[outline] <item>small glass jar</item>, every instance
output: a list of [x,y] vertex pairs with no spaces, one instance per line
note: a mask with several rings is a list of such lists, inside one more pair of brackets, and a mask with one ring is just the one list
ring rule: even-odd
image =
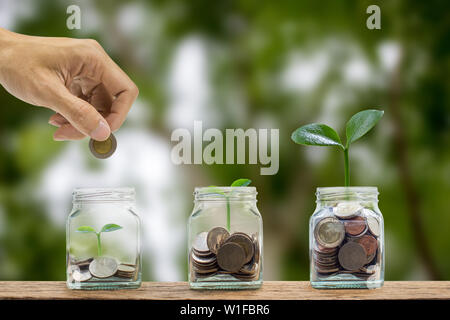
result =
[[384,281],[384,229],[383,218],[378,206],[378,191],[376,187],[331,187],[327,188],[317,188],[317,207],[310,219],[310,280],[313,288],[377,288],[382,286]]
[[141,282],[140,220],[135,211],[135,193],[134,188],[80,188],[73,191],[73,208],[67,220],[66,227],[66,247],[67,285],[69,289],[103,290],[108,289],[125,289],[138,288]]
[[189,284],[191,289],[255,289],[260,287],[263,281],[262,273],[263,251],[263,225],[262,218],[256,205],[256,197],[257,193],[255,187],[206,187],[202,188],[196,188],[194,194],[195,198],[193,211],[188,221],[188,246]]

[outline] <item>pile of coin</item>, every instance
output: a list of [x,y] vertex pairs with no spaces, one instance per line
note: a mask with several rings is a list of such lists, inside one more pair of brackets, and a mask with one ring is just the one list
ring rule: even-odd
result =
[[250,281],[255,280],[259,277],[260,263],[260,248],[258,238],[256,234],[250,236],[242,232],[236,232],[231,234],[224,228],[220,227],[216,227],[207,232],[199,233],[192,244],[189,260],[191,269],[194,273],[195,277],[200,278],[208,277],[218,274],[227,274],[237,279],[244,281]]
[[357,203],[351,202],[343,202],[334,207],[329,209],[332,214],[322,218],[316,222],[313,230],[314,240],[312,251],[312,258],[315,271],[320,275],[328,276],[334,274],[352,274],[361,278],[366,278],[376,273],[378,269],[380,260],[379,250],[380,222],[372,211],[363,207]]
[[70,256],[68,266],[68,271],[69,279],[72,283],[72,280],[76,282],[97,281],[100,279],[119,278],[126,279],[131,279],[135,278],[137,269],[136,265],[126,264],[122,264],[117,261],[117,259],[109,257],[99,257],[80,260],[77,260]]
[[135,265],[127,264],[120,264],[117,269],[115,276],[122,278],[133,278],[135,274],[136,270],[136,266]]
[[92,261],[94,259],[91,258],[87,259],[77,261],[72,259],[71,258],[68,268],[68,272],[70,279],[76,282],[82,282],[90,280],[92,277],[91,273],[89,271],[89,265]]

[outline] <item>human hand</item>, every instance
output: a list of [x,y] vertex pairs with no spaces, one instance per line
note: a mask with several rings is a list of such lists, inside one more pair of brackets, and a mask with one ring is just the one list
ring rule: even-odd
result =
[[0,28],[0,84],[10,93],[16,97],[32,105],[45,107],[57,112],[48,119],[50,124],[58,127],[54,134],[54,140],[76,140],[89,136],[95,140],[102,141],[107,139],[112,131],[117,130],[123,123],[127,114],[138,94],[138,89],[125,73],[120,69],[95,40],[63,38],[38,37],[21,35]]

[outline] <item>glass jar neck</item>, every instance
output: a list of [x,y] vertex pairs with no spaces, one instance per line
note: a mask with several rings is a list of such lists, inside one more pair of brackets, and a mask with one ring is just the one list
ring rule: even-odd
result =
[[231,202],[236,201],[251,201],[256,202],[256,198],[257,192],[255,187],[219,187],[214,186],[210,187],[205,187],[195,188],[194,197],[196,202],[203,201],[224,201],[226,200]]
[[378,195],[379,193],[376,187],[326,187],[324,188],[317,188],[316,195],[316,201],[319,205],[321,203],[349,201],[366,202],[371,202],[378,203]]
[[135,200],[135,192],[134,188],[128,187],[130,188],[78,188],[73,191],[73,204],[79,204],[77,205],[86,204],[107,203],[111,202],[128,203],[133,203]]

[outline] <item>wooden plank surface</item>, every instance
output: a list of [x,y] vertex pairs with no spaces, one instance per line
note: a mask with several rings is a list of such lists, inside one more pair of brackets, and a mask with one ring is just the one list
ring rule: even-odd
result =
[[409,299],[450,299],[450,281],[439,281],[423,282],[409,281],[387,282],[381,289],[361,290],[348,289],[340,290],[320,290],[312,289],[308,281],[266,281],[260,290],[223,291],[211,290],[190,290],[186,282],[144,282],[140,289],[132,290],[106,291],[90,291],[70,290],[66,288],[65,282],[29,282],[1,281],[0,286],[0,299],[29,299],[64,300],[105,299],[160,300],[237,300],[318,300],[322,299],[331,300],[353,300],[378,299],[385,300],[398,299],[402,300]]

